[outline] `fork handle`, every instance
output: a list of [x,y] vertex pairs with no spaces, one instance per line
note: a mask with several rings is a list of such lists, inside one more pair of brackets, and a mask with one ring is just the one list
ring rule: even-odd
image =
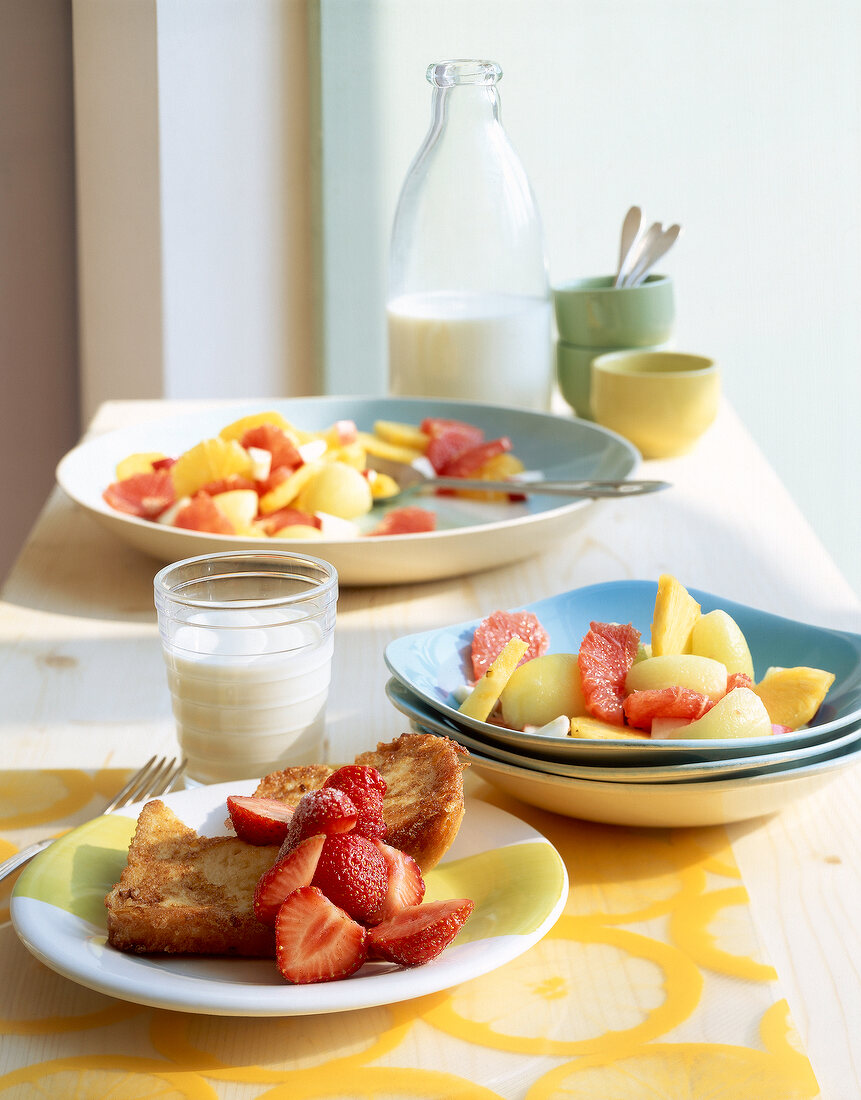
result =
[[593,498],[622,497],[645,494],[670,487],[670,483],[657,480],[632,480],[598,481],[594,480],[568,481],[547,480],[537,481],[519,481],[515,479],[503,481],[437,476],[424,482],[427,487],[467,490],[501,491],[516,495],[525,494],[546,494]]
[[54,843],[55,838],[47,838],[29,845],[4,861],[0,865],[0,882],[29,861],[38,854]]

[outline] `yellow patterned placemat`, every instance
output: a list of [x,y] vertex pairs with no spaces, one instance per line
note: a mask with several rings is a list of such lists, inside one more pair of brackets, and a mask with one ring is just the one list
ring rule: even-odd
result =
[[[521,1100],[804,1100],[820,1095],[817,1084],[754,932],[744,887],[724,829],[644,830],[596,825],[564,818],[513,802],[483,785],[473,793],[523,818],[553,841],[567,863],[571,885],[564,914],[548,937],[508,965],[452,990],[392,1006],[313,1017],[237,1019],[168,1012],[118,1001],[76,985],[45,968],[20,944],[9,922],[10,881],[0,885],[0,1100],[48,1097],[57,1100],[137,1100],[141,1098],[250,1100],[462,1098]],[[94,816],[122,781],[119,771],[6,772],[0,779],[0,859],[43,835],[57,834]]]

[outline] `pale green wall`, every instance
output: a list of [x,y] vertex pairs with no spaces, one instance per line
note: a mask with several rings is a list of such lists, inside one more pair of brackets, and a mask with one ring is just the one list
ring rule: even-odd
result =
[[428,62],[450,57],[487,56],[503,64],[502,117],[528,171],[543,214],[552,280],[607,271],[615,261],[620,220],[630,203],[640,203],[649,219],[683,223],[686,233],[663,265],[678,281],[678,345],[718,356],[730,399],[856,590],[861,590],[860,417],[861,405],[861,7],[851,0],[362,0],[320,0],[325,304],[325,380],[329,392],[385,391],[385,270],[389,230],[400,183],[427,127],[431,95],[423,73]]

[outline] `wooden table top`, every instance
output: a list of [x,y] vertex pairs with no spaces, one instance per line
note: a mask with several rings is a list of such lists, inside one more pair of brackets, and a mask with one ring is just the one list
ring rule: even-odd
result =
[[[861,611],[856,597],[731,408],[724,406],[716,423],[688,457],[643,463],[642,476],[670,479],[675,488],[659,495],[597,505],[591,524],[524,563],[464,577],[416,585],[342,590],[339,600],[335,663],[328,715],[329,755],[339,759],[402,732],[403,720],[385,699],[384,647],[398,635],[447,625],[595,582],[673,574],[686,584],[779,614],[825,626],[861,631]],[[0,606],[0,732],[6,769],[133,767],[152,752],[175,753],[176,745],[152,601],[152,578],[158,563],[122,545],[55,488],[9,576]],[[861,769],[849,769],[822,790],[777,816],[727,827],[766,956],[774,966],[824,1096],[844,1100],[861,1095],[861,920]],[[113,402],[101,407],[90,431],[97,432],[202,406],[202,402]]]

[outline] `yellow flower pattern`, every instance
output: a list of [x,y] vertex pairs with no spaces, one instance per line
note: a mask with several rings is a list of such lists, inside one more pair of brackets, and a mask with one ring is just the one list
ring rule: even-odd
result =
[[[816,1079],[755,937],[740,876],[724,829],[636,830],[579,822],[527,807],[482,787],[481,796],[529,822],[555,844],[569,868],[570,889],[564,914],[545,939],[506,966],[453,989],[393,1005],[322,1016],[252,1019],[185,1014],[128,1004],[78,986],[44,967],[19,943],[9,922],[9,882],[0,887],[0,943],[5,979],[0,990],[0,1100],[381,1100],[738,1100],[810,1100],[819,1095]],[[7,772],[0,781],[0,858],[43,835],[58,835],[96,815],[102,799],[121,784],[121,773]],[[714,1010],[731,996],[733,1011]]]

